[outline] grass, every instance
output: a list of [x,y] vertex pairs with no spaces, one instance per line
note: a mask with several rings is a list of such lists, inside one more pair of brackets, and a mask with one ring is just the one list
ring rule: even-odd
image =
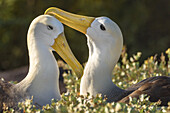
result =
[[[29,100],[25,100],[24,102],[18,103],[19,111],[28,113],[35,112],[45,112],[49,113],[53,112],[64,113],[71,113],[73,112],[82,113],[86,112],[89,113],[98,112],[96,113],[113,112],[118,112],[125,113],[123,112],[134,113],[141,113],[145,112],[150,113],[157,113],[170,112],[170,102],[168,107],[159,107],[160,101],[153,103],[148,100],[150,98],[145,95],[141,95],[139,99],[134,98],[132,99],[131,97],[129,104],[121,103],[106,103],[106,99],[102,99],[102,97],[99,93],[96,97],[84,96],[79,95],[80,81],[75,75],[76,74],[67,73],[69,74],[64,74],[64,81],[67,85],[67,93],[63,93],[62,96],[61,94],[62,98],[59,102],[54,99],[52,99],[50,105],[43,106],[42,108],[37,109],[35,105],[31,104],[33,103],[33,99]],[[142,53],[138,52],[138,53],[129,58],[127,54],[125,49],[123,49],[120,62],[116,65],[113,71],[113,82],[118,86],[124,89],[146,78],[156,76],[169,76],[170,74],[170,47],[164,54],[163,52],[159,58],[158,59],[157,55],[153,56],[150,57],[141,64],[139,62]],[[4,112],[14,112],[13,108],[4,107]]]

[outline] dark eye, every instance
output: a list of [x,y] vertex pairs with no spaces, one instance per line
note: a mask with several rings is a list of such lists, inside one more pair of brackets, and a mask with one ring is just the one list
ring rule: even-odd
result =
[[105,31],[106,29],[104,25],[102,24],[101,23],[100,28],[101,30]]
[[49,30],[53,30],[53,27],[49,25],[47,25],[47,29]]

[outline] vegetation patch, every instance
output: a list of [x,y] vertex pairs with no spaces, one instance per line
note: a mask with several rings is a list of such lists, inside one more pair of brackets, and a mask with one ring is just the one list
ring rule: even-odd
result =
[[[62,76],[64,76],[64,82],[65,82],[67,86],[67,92],[62,94],[62,98],[59,102],[54,99],[51,100],[51,104],[42,107],[37,105],[33,105],[33,98],[30,100],[26,100],[23,102],[18,103],[18,111],[21,112],[31,113],[34,112],[41,113],[39,112],[51,113],[49,112],[67,113],[71,113],[73,112],[78,113],[82,113],[86,112],[88,113],[92,113],[96,112],[97,113],[120,112],[125,113],[123,112],[134,113],[141,113],[145,112],[150,113],[157,113],[170,112],[170,101],[168,105],[169,106],[160,106],[158,105],[162,102],[160,101],[153,103],[149,101],[149,97],[146,95],[141,95],[139,99],[134,98],[130,98],[130,102],[128,104],[122,103],[106,103],[106,98],[103,99],[101,95],[99,94],[95,97],[90,97],[88,93],[87,96],[82,96],[79,94],[80,84],[80,79],[78,79],[74,73],[70,73],[66,74],[66,73]],[[140,65],[139,60],[142,54],[143,53],[139,52],[131,57],[129,59],[125,49],[125,47],[122,52],[120,61],[115,67],[113,71],[113,82],[118,86],[124,89],[146,78],[156,76],[169,76],[170,74],[170,48],[164,53],[162,53],[160,57],[157,57],[157,55],[153,56],[150,57],[141,64]],[[3,108],[5,113],[11,112],[15,112],[14,109],[4,106]],[[65,66],[69,68],[68,64]]]

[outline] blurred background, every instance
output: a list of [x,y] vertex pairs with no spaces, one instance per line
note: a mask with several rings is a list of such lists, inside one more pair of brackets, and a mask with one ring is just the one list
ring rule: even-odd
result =
[[[127,48],[127,51],[130,56],[138,51],[142,52],[141,62],[148,57],[155,54],[159,55],[170,47],[170,0],[108,0],[0,0],[0,72],[7,70],[12,69],[23,66],[28,65],[29,61],[28,59],[27,42],[26,38],[29,25],[33,19],[39,15],[43,14],[46,9],[50,7],[54,6],[73,13],[90,16],[96,16],[94,17],[102,16],[106,16],[110,18],[117,23],[120,27],[122,31],[124,38],[124,44]],[[73,52],[77,58],[81,63],[86,63],[88,56],[88,49],[86,43],[86,39],[84,35],[72,29],[65,26],[65,33],[69,44]],[[55,53],[57,59],[60,59],[58,55]]]

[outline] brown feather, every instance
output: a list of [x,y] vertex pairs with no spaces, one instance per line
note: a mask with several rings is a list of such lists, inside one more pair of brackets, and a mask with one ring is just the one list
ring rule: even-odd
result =
[[132,91],[132,93],[130,93],[130,94],[126,96],[121,96],[124,97],[120,100],[118,101],[121,102],[128,103],[129,101],[129,97],[136,98],[140,98],[138,97],[142,94],[146,94],[151,97],[150,98],[149,100],[152,102],[157,102],[155,101],[161,100],[161,105],[168,105],[168,102],[170,102],[170,77],[164,76],[160,76],[156,77],[153,77],[146,79],[143,80],[138,83],[133,85],[130,87],[126,89],[126,92]]
[[13,86],[11,83],[5,82],[5,81],[1,79],[0,82],[0,107],[2,110],[3,104],[6,106],[10,107],[14,106],[12,107],[16,106],[16,99],[14,95],[13,96],[14,93],[12,89],[12,85]]

